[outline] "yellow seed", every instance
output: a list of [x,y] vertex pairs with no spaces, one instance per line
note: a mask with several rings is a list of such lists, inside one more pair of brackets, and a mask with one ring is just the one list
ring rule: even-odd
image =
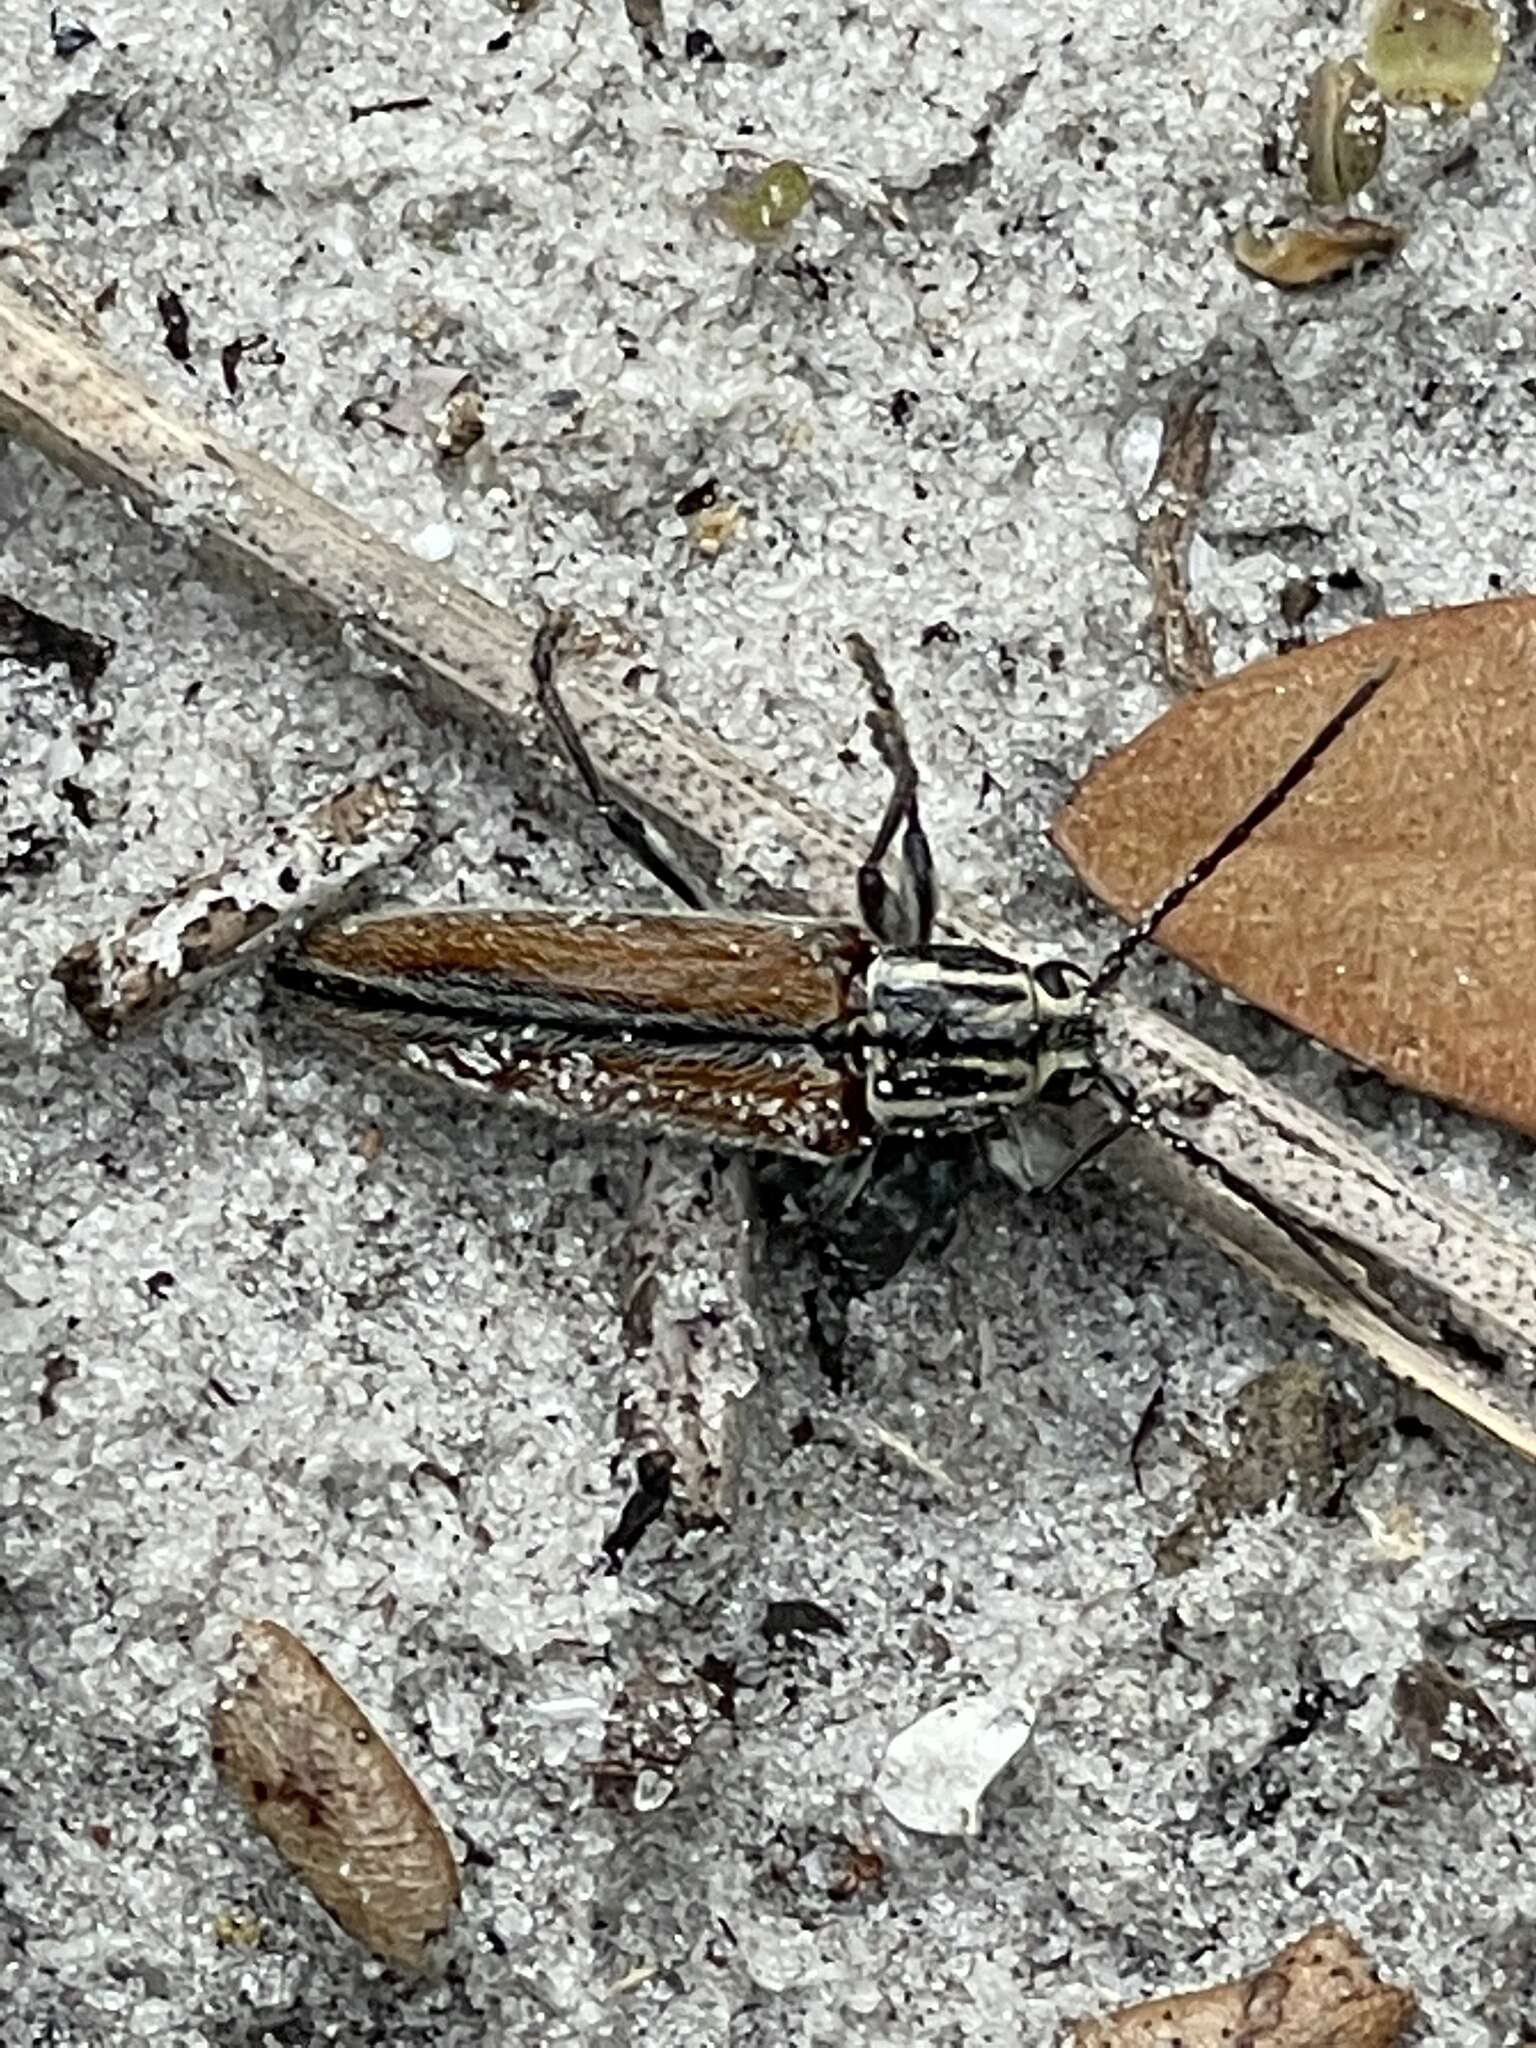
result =
[[260,1920],[251,1915],[235,1912],[222,1912],[216,1916],[213,1929],[215,1938],[221,1946],[251,1949],[260,1945],[263,1930]]
[[242,1680],[218,1701],[211,1719],[212,1755],[219,1773],[296,1875],[345,1930],[384,1958],[416,1966],[423,1961],[427,1940],[445,1928],[460,1897],[458,1872],[448,1841],[426,1801],[367,1717],[316,1657],[284,1627],[271,1620],[244,1623],[237,1641]]
[[712,557],[718,555],[737,534],[744,521],[742,506],[734,501],[725,501],[698,512],[690,523],[689,532],[692,543],[702,554]]
[[1495,13],[1477,0],[1380,0],[1370,20],[1366,43],[1366,63],[1384,99],[1392,104],[1439,105],[1458,112],[1470,108],[1484,97],[1497,75],[1503,55],[1502,33]]
[[1320,64],[1314,73],[1302,109],[1306,181],[1310,197],[1319,205],[1336,206],[1348,201],[1368,184],[1379,168],[1385,148],[1387,128],[1385,106],[1370,76],[1357,61],[1329,61]]
[[713,206],[718,218],[743,239],[760,246],[775,240],[796,218],[812,197],[812,184],[802,165],[787,159],[771,165],[748,184],[714,194]]
[[1401,247],[1406,232],[1386,222],[1359,218],[1348,218],[1331,223],[1298,223],[1265,235],[1245,226],[1234,238],[1233,252],[1240,266],[1281,288],[1300,288],[1328,282],[1343,276],[1359,264],[1387,259]]

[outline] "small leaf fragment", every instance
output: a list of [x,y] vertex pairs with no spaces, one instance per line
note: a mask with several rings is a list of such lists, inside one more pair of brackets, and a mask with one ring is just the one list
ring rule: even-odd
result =
[[1199,1990],[1155,1998],[1100,2018],[1079,2021],[1067,2037],[1069,2048],[1373,2048],[1391,2048],[1415,2018],[1418,2004],[1412,1993],[1381,1983],[1354,1937],[1336,1925],[1324,1923],[1247,1977]]
[[1424,1764],[1456,1767],[1501,1783],[1531,1784],[1532,1769],[1511,1733],[1477,1690],[1434,1659],[1426,1658],[1400,1672],[1394,1684],[1393,1706],[1403,1737]]
[[1496,14],[1478,0],[1381,0],[1371,18],[1366,41],[1366,63],[1384,99],[1392,104],[1435,105],[1463,113],[1484,98],[1498,73],[1503,55],[1503,39]]
[[1379,90],[1363,66],[1353,60],[1320,63],[1314,73],[1301,111],[1308,195],[1320,206],[1337,206],[1347,202],[1369,183],[1381,165],[1387,137],[1386,109]]
[[793,160],[782,160],[769,165],[760,175],[743,186],[729,188],[714,195],[713,206],[718,219],[744,240],[760,247],[773,241],[796,219],[812,197],[812,182],[802,166]]
[[458,1870],[446,1837],[425,1799],[369,1719],[313,1653],[282,1625],[266,1620],[244,1623],[236,1643],[244,1676],[216,1704],[210,1723],[214,1766],[291,1869],[345,1930],[376,1953],[399,1964],[421,1965],[428,1939],[445,1928],[460,1897]]
[[1405,231],[1387,222],[1353,216],[1336,222],[1295,224],[1268,234],[1245,227],[1239,230],[1233,242],[1233,253],[1241,267],[1281,288],[1302,288],[1333,281],[1361,264],[1391,258],[1406,240]]
[[1159,1541],[1155,1553],[1158,1571],[1172,1577],[1197,1566],[1240,1517],[1261,1513],[1289,1495],[1306,1513],[1322,1513],[1366,1450],[1366,1439],[1357,1415],[1325,1372],[1308,1361],[1293,1361],[1262,1371],[1244,1385],[1226,1414],[1234,1448],[1228,1457],[1210,1457],[1188,1517]]
[[669,1670],[646,1668],[637,1673],[615,1698],[605,1726],[603,1755],[594,1768],[596,1803],[607,1809],[634,1815],[655,1811],[671,1798],[701,1743],[707,1756],[711,1738],[727,1732],[734,1710],[724,1667]]

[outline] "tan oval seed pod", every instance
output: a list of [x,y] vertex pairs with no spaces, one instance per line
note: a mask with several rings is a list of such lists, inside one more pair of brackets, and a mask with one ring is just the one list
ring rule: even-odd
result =
[[242,1625],[236,1644],[244,1674],[237,1686],[218,1700],[211,1719],[212,1756],[217,1771],[298,1878],[346,1931],[383,1958],[412,1966],[423,1963],[426,1942],[445,1928],[460,1898],[459,1874],[449,1843],[431,1808],[372,1723],[325,1667],[291,1632],[273,1620],[255,1620]]

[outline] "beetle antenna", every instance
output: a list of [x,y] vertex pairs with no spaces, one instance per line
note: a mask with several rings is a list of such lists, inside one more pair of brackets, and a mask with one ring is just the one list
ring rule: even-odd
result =
[[1199,886],[1211,877],[1296,791],[1389,679],[1397,665],[1394,660],[1367,677],[1324,724],[1281,777],[1249,809],[1113,946],[1085,991],[1085,1001],[1100,997],[1116,984],[1132,957]]
[[[1301,1224],[1268,1196],[1180,1131],[1173,1130],[1164,1122],[1157,1105],[1144,1099],[1130,1084],[1101,1072],[1096,1075],[1096,1085],[1115,1105],[1120,1114],[1057,1173],[1040,1193],[1056,1193],[1076,1172],[1094,1161],[1120,1139],[1134,1132],[1145,1133],[1256,1213],[1318,1270],[1357,1298],[1363,1299],[1359,1274],[1350,1271],[1320,1230]],[[1372,1302],[1378,1313],[1387,1314],[1386,1303]]]

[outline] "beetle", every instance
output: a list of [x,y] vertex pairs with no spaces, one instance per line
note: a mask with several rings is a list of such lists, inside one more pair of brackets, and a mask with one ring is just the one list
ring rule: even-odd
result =
[[[530,656],[538,703],[605,825],[684,906],[676,911],[618,911],[537,907],[381,909],[317,925],[272,968],[273,979],[314,1022],[389,1062],[516,1108],[739,1148],[791,1163],[779,1182],[832,1246],[848,1292],[888,1279],[915,1250],[946,1238],[978,1144],[1010,1177],[1021,1180],[1013,1138],[1019,1122],[1041,1101],[1068,1099],[1098,1081],[1094,1010],[1136,948],[1294,789],[1391,672],[1369,675],[1267,792],[1116,946],[1095,975],[1060,959],[1032,965],[980,946],[937,940],[934,862],[919,811],[917,770],[889,681],[870,643],[855,634],[845,644],[870,688],[869,731],[892,780],[887,804],[856,883],[862,923],[720,911],[674,849],[601,775],[557,688],[556,659],[564,618],[540,626]],[[1100,1150],[1137,1115],[1137,1104],[1112,1090],[1120,1113],[1050,1184]],[[883,871],[899,837],[900,875],[893,889]]]

